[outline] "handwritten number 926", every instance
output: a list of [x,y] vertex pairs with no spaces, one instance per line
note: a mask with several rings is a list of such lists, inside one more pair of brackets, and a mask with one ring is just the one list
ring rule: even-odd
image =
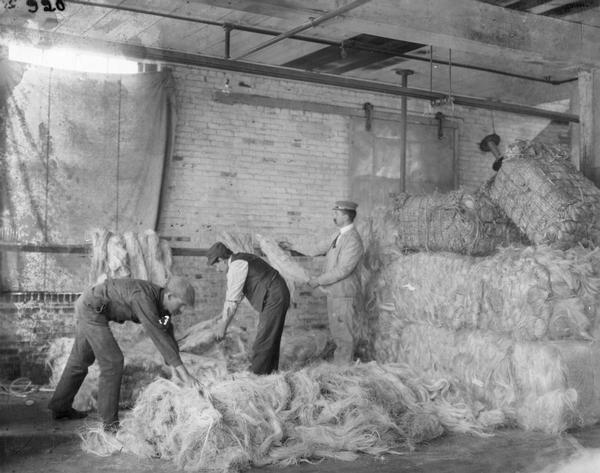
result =
[[43,11],[50,12],[57,10],[64,11],[65,5],[63,0],[54,0],[54,7],[52,4],[52,0],[40,0],[38,3],[38,0],[27,0],[25,4],[29,7],[28,11],[31,13],[37,12],[39,8],[40,3],[43,7]]

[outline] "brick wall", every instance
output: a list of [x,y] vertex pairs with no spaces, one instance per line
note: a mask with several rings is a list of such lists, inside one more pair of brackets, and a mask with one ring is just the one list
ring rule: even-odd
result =
[[0,380],[11,380],[21,377],[28,377],[33,383],[40,384],[46,383],[49,374],[45,366],[45,359],[49,343],[56,338],[73,336],[74,327],[73,302],[78,295],[70,293],[55,294],[35,292],[29,293],[15,293],[3,296],[0,300]]
[[[167,190],[161,212],[158,230],[161,236],[169,238],[172,246],[206,248],[215,241],[221,231],[253,233],[261,232],[277,238],[319,237],[333,232],[330,207],[333,201],[347,197],[350,193],[348,176],[351,116],[362,116],[364,102],[373,103],[375,112],[399,116],[402,98],[279,79],[182,66],[172,68],[176,86],[177,120],[174,154],[167,168]],[[39,361],[40,349],[48,340],[68,333],[72,328],[66,321],[71,306],[51,303],[30,318],[18,316],[10,302],[0,306],[0,326],[3,330],[4,363],[0,375],[41,375],[17,362],[16,354],[23,355],[29,345],[32,359]],[[475,189],[492,175],[493,155],[480,152],[478,144],[484,136],[492,132],[492,111],[456,107],[445,114],[459,126],[458,163],[458,182],[468,189]],[[197,320],[216,315],[220,309],[224,295],[224,275],[207,266],[204,257],[175,257],[174,272],[190,277],[197,291],[197,302],[194,314],[186,314],[179,323],[185,327]],[[556,142],[568,141],[568,128],[542,119],[498,112],[493,112],[494,129],[502,138],[501,148],[516,138],[531,139],[543,132],[544,139]],[[325,298],[300,287],[297,306],[290,311],[289,326],[321,329],[325,319]],[[251,103],[226,102],[221,91],[226,79],[230,81],[232,93],[265,98]],[[435,113],[426,102],[408,99],[409,114],[431,116]],[[253,330],[255,315],[246,307],[237,321]],[[80,291],[86,281],[74,280],[70,283],[61,280],[60,290]],[[320,262],[304,261],[316,271]]]
[[[178,113],[174,156],[170,166],[169,187],[159,227],[161,234],[185,238],[190,246],[207,246],[221,230],[264,231],[278,236],[301,235],[330,227],[330,205],[332,201],[348,196],[349,110],[360,116],[364,102],[373,103],[375,112],[400,113],[401,98],[313,84],[181,66],[173,69],[176,84]],[[474,189],[492,175],[493,155],[481,152],[478,145],[482,138],[493,130],[502,137],[501,148],[517,138],[532,139],[544,131],[546,140],[564,139],[568,133],[568,126],[551,124],[547,119],[456,106],[452,111],[444,110],[448,117],[459,124],[459,184]],[[232,92],[281,100],[281,108],[272,100],[254,104],[224,103],[216,98],[227,78],[230,82]],[[427,102],[408,99],[409,113],[432,116],[439,109],[432,109]],[[309,105],[320,102],[332,106],[315,112]]]

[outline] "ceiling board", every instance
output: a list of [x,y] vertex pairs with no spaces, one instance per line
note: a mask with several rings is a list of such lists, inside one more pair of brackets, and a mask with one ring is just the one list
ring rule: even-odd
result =
[[[594,64],[600,68],[600,9],[600,0],[580,1],[566,0],[372,0],[364,5],[320,25],[298,33],[302,36],[328,41],[333,44],[320,44],[290,39],[283,40],[243,58],[245,62],[292,67],[384,82],[399,83],[400,77],[393,71],[401,67],[415,70],[408,82],[414,87],[429,89],[430,74],[434,75],[434,89],[448,90],[448,66],[429,64],[429,45],[433,44],[434,60],[448,61],[451,47],[453,90],[468,95],[506,99],[529,105],[544,97],[568,96],[569,86],[554,86],[461,67],[457,64],[489,69],[536,78],[568,79],[577,77],[578,71]],[[49,30],[79,37],[219,57],[225,55],[225,30],[220,26],[210,26],[193,20],[202,20],[263,28],[278,32],[285,32],[350,2],[336,0],[93,0],[100,4],[121,6],[121,10],[68,2],[66,11],[57,13],[52,17],[32,16],[23,11],[13,16],[0,15],[0,25],[22,28],[26,31]],[[374,51],[351,50],[349,39],[360,35],[370,35],[384,41],[407,42],[426,45],[409,53],[420,60]],[[231,57],[236,57],[274,37],[273,35],[252,33],[233,29],[231,33]],[[181,16],[186,20],[125,11],[124,7],[151,11],[161,14]],[[346,42],[346,58],[340,57],[340,44]]]

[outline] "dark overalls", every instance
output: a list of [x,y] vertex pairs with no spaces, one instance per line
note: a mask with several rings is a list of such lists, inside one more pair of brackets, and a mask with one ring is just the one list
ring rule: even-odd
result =
[[142,324],[145,332],[153,341],[169,365],[175,366],[182,365],[177,344],[173,336],[172,326],[165,326],[159,321],[167,313],[162,304],[164,289],[147,281],[126,278],[128,279],[111,279],[87,289],[75,302],[75,310],[77,321],[74,345],[53,396],[49,403],[49,408],[56,412],[63,412],[69,409],[88,372],[88,368],[96,359],[99,365],[98,396],[97,401],[98,411],[106,426],[118,421],[119,398],[124,362],[123,355],[109,327],[109,321],[120,323],[127,321]]
[[255,310],[259,312],[259,318],[256,337],[252,348],[251,371],[256,374],[269,374],[278,369],[280,350],[280,345],[286,314],[290,304],[290,294],[285,281],[279,273],[258,256],[246,253],[236,253],[231,256],[231,261],[244,260],[248,263],[248,272],[243,289],[243,293]]

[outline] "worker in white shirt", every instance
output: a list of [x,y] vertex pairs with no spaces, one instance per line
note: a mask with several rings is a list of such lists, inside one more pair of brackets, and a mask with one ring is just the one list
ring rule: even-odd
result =
[[278,272],[262,259],[255,255],[247,253],[234,253],[221,242],[217,242],[207,251],[207,261],[209,265],[217,264],[217,269],[221,271],[227,271],[227,288],[220,326],[217,331],[217,340],[223,339],[242,299],[246,297],[252,306],[259,314],[259,318],[256,337],[253,344],[251,359],[251,371],[256,374],[270,374],[278,369],[281,338],[284,326],[286,314],[290,304],[290,294],[284,279]]

